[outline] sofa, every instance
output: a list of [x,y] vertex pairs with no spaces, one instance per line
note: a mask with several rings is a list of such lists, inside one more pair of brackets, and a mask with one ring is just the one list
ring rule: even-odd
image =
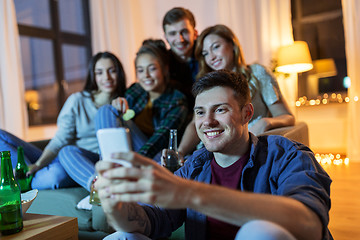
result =
[[[110,233],[115,231],[107,224],[106,219],[101,207],[97,206],[93,206],[92,210],[77,209],[77,204],[80,200],[89,195],[88,191],[81,187],[74,187],[72,188],[67,188],[52,190],[42,190],[38,192],[38,195],[30,207],[27,212],[31,213],[53,215],[64,216],[77,217],[79,230],[79,240],[97,240],[102,239]],[[172,235],[169,239],[180,240],[185,239],[183,226],[176,231]]]
[[280,135],[301,143],[309,147],[309,140],[308,125],[304,122],[296,122],[294,126],[284,127],[272,129],[262,134],[260,134],[260,136],[265,135]]
[[[77,217],[79,229],[79,239],[95,240],[102,239],[109,234],[113,232],[112,228],[108,226],[107,222],[101,207],[97,206],[93,206],[92,210],[81,210],[76,207],[78,202],[90,193],[82,187],[75,187],[73,188],[68,188],[52,190],[43,190],[39,191],[38,195],[27,212],[31,213],[55,215],[64,216]],[[308,146],[309,144],[308,125],[304,122],[297,122],[294,126],[275,129],[268,131],[260,135],[281,135],[295,141],[300,142]],[[184,226],[173,232],[173,235],[168,238],[178,240],[185,239]],[[44,148],[48,142],[48,140],[33,142],[33,144],[41,148]]]

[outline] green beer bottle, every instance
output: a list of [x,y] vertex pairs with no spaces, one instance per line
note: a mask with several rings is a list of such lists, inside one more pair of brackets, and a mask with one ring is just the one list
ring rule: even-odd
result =
[[24,152],[22,147],[20,145],[17,149],[17,164],[15,170],[15,178],[20,186],[21,193],[27,192],[27,191],[31,190],[31,185],[32,175],[28,176],[26,176],[26,174],[29,170],[29,169],[24,159]]
[[1,166],[0,189],[0,231],[1,235],[7,235],[19,232],[22,230],[23,226],[20,189],[17,183],[14,178],[11,160],[9,151],[4,151],[0,153],[1,161]]

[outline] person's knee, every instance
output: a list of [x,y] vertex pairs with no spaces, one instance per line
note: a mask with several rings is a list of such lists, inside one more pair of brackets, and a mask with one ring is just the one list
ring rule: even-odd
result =
[[63,160],[67,158],[67,156],[68,156],[77,151],[78,149],[79,148],[73,145],[69,145],[62,147],[59,152],[58,155],[58,157],[60,162],[65,161]]
[[40,177],[36,175],[33,178],[31,184],[32,189],[44,190],[45,189],[56,189],[60,188],[60,183],[62,182],[63,178],[63,177],[53,174],[49,174],[47,178],[46,176],[46,180],[42,177]]
[[132,233],[120,232],[116,232],[114,233],[109,235],[102,240],[150,240],[150,238],[146,237],[146,236],[139,233]]
[[248,222],[242,226],[236,236],[235,240],[245,239],[252,240],[296,240],[290,232],[281,226],[277,224],[267,221],[259,220],[256,220]]
[[76,148],[77,150],[77,147],[73,145],[68,145],[63,147],[62,147],[59,152],[60,155],[60,153],[64,154],[68,154],[67,153],[75,150]]
[[0,129],[0,139],[7,142],[8,141],[10,136],[12,136],[10,133],[2,129]]
[[41,190],[44,189],[56,189],[60,188],[73,186],[76,185],[73,180],[69,177],[64,169],[60,164],[61,163],[53,163],[43,168],[36,172],[36,173],[32,180],[31,185],[32,188]]
[[1,129],[0,130],[0,136],[1,136],[5,133],[7,132]]
[[119,115],[118,110],[111,105],[109,104],[108,104],[99,108],[95,116],[95,130],[98,130],[102,128],[116,127]]
[[98,110],[96,114],[97,119],[99,117],[101,117],[108,114],[109,113],[114,111],[114,107],[112,105],[108,104],[101,106]]

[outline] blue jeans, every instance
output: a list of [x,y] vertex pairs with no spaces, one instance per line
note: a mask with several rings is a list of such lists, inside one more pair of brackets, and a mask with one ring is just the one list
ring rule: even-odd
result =
[[[99,159],[101,157],[97,154],[79,148],[75,146],[65,146],[59,153],[60,158],[60,162],[68,174],[73,180],[86,189],[90,191],[91,182],[94,178],[96,174],[95,168],[95,164]],[[126,127],[130,129],[132,149],[135,151],[137,151],[145,144],[148,139],[136,125],[132,120],[124,122],[120,120],[121,116],[115,108],[110,105],[105,105],[98,109],[95,119],[95,127],[96,131],[103,128],[111,128]],[[154,159],[159,162],[160,162],[161,153],[159,153]]]
[[[61,165],[57,156],[49,165],[43,168],[36,172],[32,180],[31,187],[34,189],[55,189],[59,188],[75,186],[77,185],[68,175],[65,170]],[[29,143],[24,141],[17,137],[5,131],[0,129],[0,151],[10,151],[11,155],[12,165],[15,169],[17,162],[17,147],[22,145],[24,152],[25,162],[29,165],[35,163],[42,154],[42,150],[35,146]]]
[[[291,233],[281,226],[274,223],[268,221],[258,220],[254,220],[248,222],[241,227],[236,236],[234,240],[296,240]],[[149,240],[151,239],[139,233],[132,233],[116,232],[104,238],[104,240]]]
[[250,240],[296,240],[296,238],[287,230],[281,226],[272,222],[261,220],[252,220],[243,225],[238,232],[235,238],[235,240],[239,240],[243,239]]

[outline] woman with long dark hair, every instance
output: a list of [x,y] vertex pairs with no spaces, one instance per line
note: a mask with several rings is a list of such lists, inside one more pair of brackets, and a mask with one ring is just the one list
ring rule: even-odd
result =
[[124,96],[126,85],[126,80],[124,71],[122,65],[116,56],[108,52],[100,52],[93,56],[89,63],[87,79],[83,91],[75,93],[69,96],[59,114],[57,121],[57,132],[43,151],[31,144],[26,142],[3,130],[0,130],[0,150],[10,150],[12,155],[12,163],[14,168],[17,162],[16,151],[18,146],[22,146],[25,154],[25,160],[29,166],[29,174],[34,174],[31,184],[32,189],[52,189],[77,185],[68,175],[60,163],[60,159],[59,152],[65,147],[71,145],[91,156],[98,153],[98,145],[95,132],[94,119],[99,107],[104,105],[113,103],[115,99]]

